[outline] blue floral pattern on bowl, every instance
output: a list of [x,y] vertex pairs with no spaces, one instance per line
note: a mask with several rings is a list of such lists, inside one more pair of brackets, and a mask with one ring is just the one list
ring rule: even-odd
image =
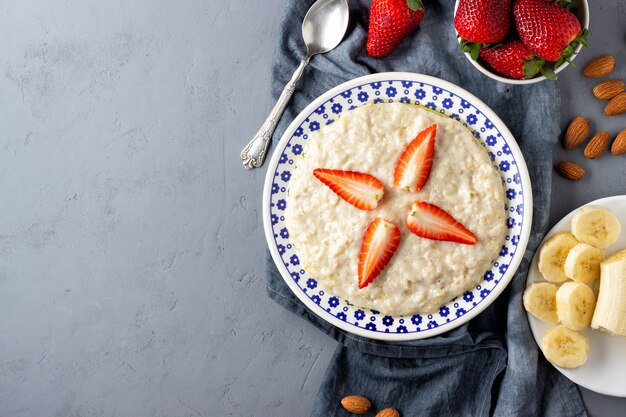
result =
[[[466,97],[462,97],[437,83],[419,82],[413,79],[394,78],[347,87],[320,104],[308,114],[300,125],[287,130],[275,152],[276,166],[270,166],[268,174],[272,176],[269,192],[270,208],[263,213],[270,216],[272,236],[267,235],[269,244],[274,246],[287,272],[282,274],[285,280],[291,280],[297,287],[296,295],[302,299],[309,298],[320,310],[315,312],[323,317],[331,316],[343,322],[343,329],[374,338],[381,338],[380,333],[412,334],[414,338],[428,337],[453,328],[465,321],[464,316],[482,304],[495,289],[499,293],[509,282],[513,271],[509,272],[511,262],[518,252],[523,253],[525,246],[520,248],[520,237],[530,221],[524,215],[525,194],[531,190],[524,189],[522,177],[527,177],[525,162],[521,160],[522,171],[512,151],[511,137],[498,130],[496,120],[491,120]],[[291,233],[285,225],[284,211],[291,173],[295,167],[295,161],[302,152],[311,134],[342,115],[361,105],[393,102],[408,103],[425,107],[442,115],[457,120],[470,130],[474,136],[486,150],[502,178],[505,200],[507,233],[498,258],[493,260],[491,269],[485,272],[483,280],[470,290],[441,306],[438,312],[426,315],[398,316],[382,315],[377,311],[352,305],[349,301],[325,292],[322,286],[300,266],[299,258],[289,238]]]

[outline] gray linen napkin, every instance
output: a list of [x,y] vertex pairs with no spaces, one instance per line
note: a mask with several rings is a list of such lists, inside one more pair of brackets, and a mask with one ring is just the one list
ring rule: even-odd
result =
[[[587,416],[576,386],[545,361],[532,338],[521,300],[530,261],[547,228],[551,182],[552,147],[559,134],[559,94],[555,83],[543,82],[526,86],[512,86],[491,80],[475,70],[458,49],[453,27],[453,1],[425,0],[426,14],[421,26],[390,56],[381,60],[372,59],[365,53],[369,0],[350,0],[351,21],[345,39],[335,50],[312,59],[274,135],[275,142],[279,139],[287,126],[302,109],[323,92],[347,80],[371,73],[387,71],[409,71],[435,76],[459,85],[479,97],[499,115],[517,139],[527,162],[533,186],[534,214],[531,237],[523,262],[509,286],[496,302],[471,322],[443,335],[425,340],[394,344],[370,340],[349,334],[323,321],[305,307],[287,287],[268,254],[268,295],[278,303],[311,322],[339,342],[315,401],[311,416],[348,416],[338,403],[345,394],[357,393],[369,397],[374,405],[371,416],[384,407],[394,406],[401,410],[403,416]],[[302,58],[305,50],[300,30],[302,20],[313,0],[288,0],[280,28],[273,64],[272,96],[277,97]]]

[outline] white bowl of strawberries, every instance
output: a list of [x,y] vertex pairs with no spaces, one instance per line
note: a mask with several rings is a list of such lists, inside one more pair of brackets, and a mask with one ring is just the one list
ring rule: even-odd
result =
[[589,12],[587,0],[456,0],[454,23],[460,47],[470,62],[481,72],[492,79],[511,84],[528,84],[550,79],[556,79],[556,75],[571,63],[582,47],[587,45]]

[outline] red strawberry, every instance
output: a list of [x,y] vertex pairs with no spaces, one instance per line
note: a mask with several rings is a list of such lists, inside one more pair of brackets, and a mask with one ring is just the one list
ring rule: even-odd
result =
[[478,57],[482,44],[487,44],[500,42],[509,31],[510,23],[510,0],[460,0],[454,19],[454,26],[461,39],[461,47],[463,51],[468,52],[475,61]]
[[431,171],[435,148],[435,141],[437,126],[435,123],[419,133],[409,144],[403,152],[397,162],[394,173],[393,186],[413,192],[419,191],[424,186],[428,179]]
[[314,176],[327,186],[341,198],[356,207],[362,210],[371,210],[376,208],[384,193],[384,185],[377,179],[369,174],[352,171],[346,171],[318,168],[313,171]]
[[358,273],[358,288],[363,288],[370,284],[380,273],[388,263],[394,254],[400,242],[400,231],[397,225],[380,217],[373,220],[369,225],[364,235],[359,258]]
[[521,39],[528,48],[538,56],[548,61],[557,61],[556,67],[564,60],[569,60],[574,53],[574,49],[580,43],[587,47],[587,31],[581,31],[581,26],[576,16],[558,3],[547,0],[517,0],[513,7],[513,12],[517,29]]
[[407,36],[418,27],[424,16],[424,9],[421,0],[373,0],[370,9],[370,17],[367,44],[366,48],[369,55],[376,58],[381,58],[390,54],[402,41]]
[[537,57],[519,40],[512,40],[514,41],[491,48],[482,49],[479,56],[488,63],[493,69],[502,74],[515,79],[532,78],[540,72],[550,79],[555,79],[555,74],[550,68],[544,68],[544,61]]
[[411,232],[421,237],[433,240],[450,241],[463,244],[474,245],[477,241],[477,237],[449,214],[440,208],[432,204],[425,202],[418,201],[413,204],[409,215],[407,219],[407,226]]

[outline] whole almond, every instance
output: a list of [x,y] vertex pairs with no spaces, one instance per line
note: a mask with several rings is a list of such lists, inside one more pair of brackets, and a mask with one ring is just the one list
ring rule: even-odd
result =
[[364,414],[368,412],[371,407],[371,402],[366,398],[362,396],[356,395],[351,395],[344,397],[341,401],[342,406],[349,412],[356,414]]
[[585,157],[589,159],[594,159],[598,157],[605,151],[608,146],[610,137],[610,133],[606,131],[601,131],[592,138],[589,142],[585,148],[584,153]]
[[620,155],[626,153],[626,129],[624,129],[617,135],[612,144],[611,149],[611,153],[614,155]]
[[604,112],[605,115],[610,116],[618,115],[626,112],[626,92],[622,92],[617,95],[611,99],[607,105]]
[[589,124],[586,118],[578,116],[570,124],[567,129],[564,138],[564,147],[567,149],[572,149],[582,143],[587,137],[589,133]]
[[398,410],[394,408],[386,408],[377,413],[375,417],[400,417],[400,414]]
[[559,161],[556,166],[556,170],[565,178],[570,180],[577,181],[581,180],[585,175],[585,170],[579,165],[575,163],[568,161]]
[[584,75],[591,78],[597,78],[602,77],[610,73],[615,67],[615,59],[610,55],[603,55],[594,59],[587,64],[583,71]]
[[596,85],[593,89],[593,93],[596,98],[603,100],[610,100],[618,94],[622,92],[626,88],[626,84],[620,80],[606,80]]

